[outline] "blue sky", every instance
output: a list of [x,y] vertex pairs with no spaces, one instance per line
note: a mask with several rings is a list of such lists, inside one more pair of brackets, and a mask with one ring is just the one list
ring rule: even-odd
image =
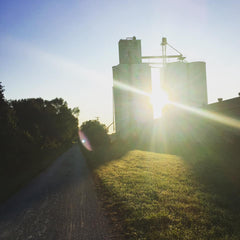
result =
[[0,80],[5,87],[5,95],[7,99],[16,99],[34,97],[41,97],[47,99],[62,97],[68,102],[70,107],[78,106],[80,110],[80,122],[98,117],[103,123],[110,124],[112,120],[112,66],[118,65],[118,41],[127,37],[134,36],[142,40],[142,55],[161,55],[160,41],[163,36],[167,37],[169,42],[186,56],[188,61],[206,61],[207,68],[208,97],[210,102],[214,102],[219,97],[226,99],[234,97],[240,92],[239,55],[240,32],[239,28],[240,18],[240,1],[226,0],[177,0],[159,1],[124,0],[120,1],[108,0],[95,1],[91,0],[33,0],[12,0],[6,1],[0,0]]

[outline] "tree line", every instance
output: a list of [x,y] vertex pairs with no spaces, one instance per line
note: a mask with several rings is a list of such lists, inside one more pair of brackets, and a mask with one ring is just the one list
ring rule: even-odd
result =
[[[4,88],[0,81],[0,169],[1,185],[4,183],[1,181],[8,181],[8,185],[14,182],[18,175],[28,175],[27,171],[31,171],[36,173],[48,165],[54,156],[65,150],[75,141],[78,139],[78,120],[79,108],[69,108],[66,101],[61,98],[56,98],[52,100],[45,100],[41,98],[35,98],[16,100],[6,100],[4,94]],[[10,187],[8,186],[6,190],[8,192]]]

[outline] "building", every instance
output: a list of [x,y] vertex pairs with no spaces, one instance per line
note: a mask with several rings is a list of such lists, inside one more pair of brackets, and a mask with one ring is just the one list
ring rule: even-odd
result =
[[116,133],[121,136],[124,137],[128,135],[133,131],[134,131],[138,128],[140,128],[148,121],[153,119],[153,115],[152,106],[150,102],[150,95],[152,90],[151,75],[151,69],[148,63],[142,63],[141,46],[141,40],[137,40],[135,36],[134,38],[121,39],[118,44],[119,48],[119,63],[117,66],[113,66],[113,89],[114,111],[115,125]]
[[[141,128],[145,124],[153,120],[153,112],[152,105],[150,102],[150,97],[152,90],[151,65],[157,62],[147,62],[143,63],[141,59],[163,59],[161,70],[161,85],[168,95],[171,101],[194,107],[202,107],[208,105],[206,74],[206,66],[205,62],[182,62],[185,58],[177,51],[179,55],[166,55],[166,46],[169,45],[166,38],[163,38],[162,45],[163,49],[162,56],[142,56],[141,51],[141,40],[136,39],[136,37],[131,37],[133,38],[121,39],[118,44],[119,48],[119,63],[117,66],[113,66],[113,92],[115,125],[116,133],[122,136],[126,136],[137,128]],[[165,63],[168,58],[172,59],[176,58],[180,61],[176,62]]]
[[229,117],[231,117],[235,119],[240,119],[240,96],[230,99],[224,100],[221,98],[218,99],[218,102],[212,103],[207,105],[204,109],[205,109],[212,112],[216,112],[220,114],[225,115]]

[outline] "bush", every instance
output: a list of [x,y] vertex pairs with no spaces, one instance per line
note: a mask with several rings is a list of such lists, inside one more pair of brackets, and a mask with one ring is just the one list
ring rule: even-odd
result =
[[100,147],[106,147],[110,145],[110,140],[107,127],[103,124],[102,124],[97,120],[90,120],[85,122],[81,125],[80,129],[88,139],[88,140],[90,143],[92,150],[95,150]]

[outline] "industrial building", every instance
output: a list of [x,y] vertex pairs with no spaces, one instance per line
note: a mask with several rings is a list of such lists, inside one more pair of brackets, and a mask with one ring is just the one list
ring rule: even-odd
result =
[[169,97],[171,101],[183,104],[189,106],[197,107],[201,107],[207,105],[208,101],[207,93],[206,70],[206,66],[205,62],[189,62],[191,63],[183,62],[175,62],[171,63],[167,63],[161,70],[163,76],[161,84],[163,89],[167,92]]
[[[133,38],[121,39],[119,42],[119,64],[113,67],[113,89],[114,111],[116,133],[124,137],[128,135],[131,131],[135,131],[136,129],[141,128],[142,124],[146,123],[153,119],[153,115],[152,106],[150,102],[150,98],[147,94],[147,92],[150,96],[152,90],[151,75],[151,67],[146,63],[142,63],[141,52],[141,40],[137,40],[134,36]],[[127,90],[127,87],[141,91],[146,93],[146,95],[141,94],[136,91],[131,91]]]
[[212,103],[207,105],[204,109],[212,112],[216,112],[220,114],[225,115],[229,117],[231,117],[235,119],[240,119],[240,93],[239,96],[231,99],[224,100],[221,98],[218,99],[218,102]]
[[[208,104],[207,94],[206,71],[206,66],[205,62],[193,62],[189,63],[183,60],[185,59],[182,54],[170,45],[168,43],[166,38],[162,38],[162,56],[142,56],[141,51],[141,40],[136,39],[136,37],[131,37],[133,38],[121,39],[118,44],[119,50],[119,63],[117,66],[113,66],[113,91],[114,113],[114,125],[117,134],[124,137],[133,131],[142,127],[153,119],[153,112],[152,105],[150,102],[150,97],[152,90],[151,67],[157,64],[160,69],[161,74],[161,85],[168,95],[171,101],[195,107],[201,107]],[[175,55],[167,55],[167,46],[172,48],[179,54]],[[146,94],[140,94],[136,91],[132,91],[134,88]],[[150,60],[154,58],[154,62],[142,62],[145,60]],[[168,59],[175,59],[175,62],[168,62]],[[155,62],[156,58],[162,60],[162,62]]]

